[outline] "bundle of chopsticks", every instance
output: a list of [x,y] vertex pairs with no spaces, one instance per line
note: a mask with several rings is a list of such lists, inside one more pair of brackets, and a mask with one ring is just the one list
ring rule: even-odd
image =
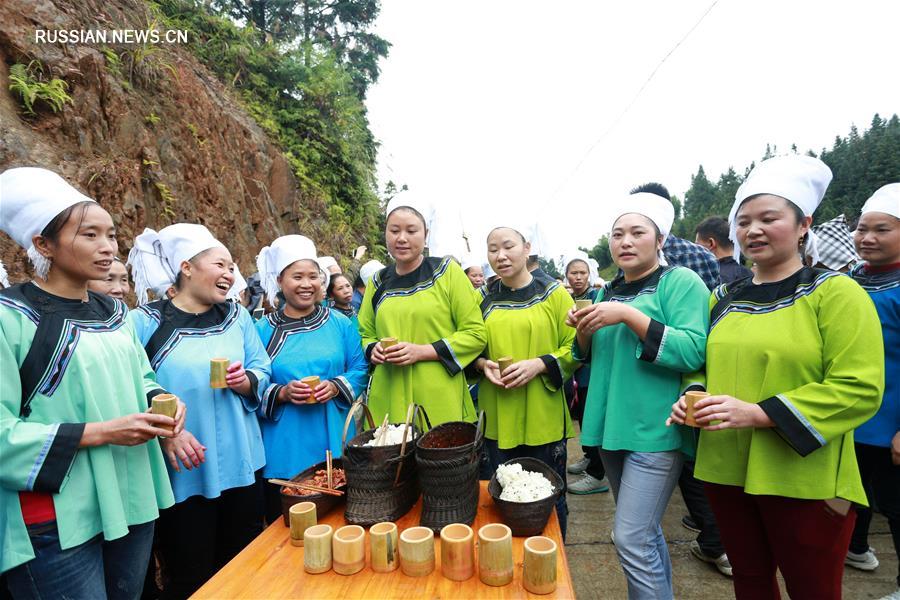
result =
[[333,477],[332,452],[327,449],[326,456],[327,488],[322,487],[309,484],[279,479],[268,479],[269,483],[282,486],[313,491],[335,496],[343,496],[345,492],[333,488]]

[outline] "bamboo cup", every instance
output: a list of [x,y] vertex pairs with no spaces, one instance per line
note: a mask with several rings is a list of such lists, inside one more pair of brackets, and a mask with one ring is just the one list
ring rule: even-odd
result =
[[[300,381],[308,386],[313,390],[320,384],[320,376],[309,376],[301,379]],[[317,402],[312,392],[311,395],[307,398],[306,403],[313,404]]]
[[433,572],[435,565],[434,533],[431,529],[424,527],[412,527],[405,530],[400,534],[399,543],[400,563],[402,572],[406,575],[412,577],[419,577],[428,575]]
[[390,347],[398,343],[398,339],[393,337],[384,337],[386,338],[381,338],[380,343],[383,350],[385,350]]
[[513,578],[512,537],[510,528],[503,524],[493,523],[481,527],[478,532],[479,544],[479,574],[481,582],[493,586],[503,586],[509,584]]
[[304,533],[304,569],[307,573],[316,574],[327,572],[332,568],[332,544],[333,530],[331,526],[326,524],[320,524],[308,528]]
[[307,529],[317,524],[317,516],[316,505],[312,502],[301,502],[290,506],[289,511],[290,533],[292,546],[304,546],[304,534]]
[[[159,394],[152,399],[151,402],[152,412],[155,414],[167,416],[174,419],[177,409],[177,396],[171,394],[165,393],[163,394]],[[174,428],[166,430],[174,435]]]
[[514,360],[512,357],[507,356],[496,359],[498,364],[501,376],[503,376],[504,372],[507,368],[513,364]]
[[440,533],[441,545],[441,570],[444,577],[454,581],[465,581],[473,576],[475,568],[474,541],[474,531],[466,524],[450,524],[442,528]]
[[576,311],[589,307],[593,304],[593,301],[588,299],[581,299],[575,301],[575,305]]
[[365,531],[360,525],[347,525],[335,530],[332,542],[333,568],[335,572],[341,575],[352,575],[362,570],[365,565]]
[[399,535],[397,525],[391,522],[381,522],[372,526],[369,531],[371,568],[375,572],[385,573],[395,571],[400,566],[398,540]]
[[523,585],[527,591],[536,594],[548,594],[554,592],[557,586],[557,544],[550,538],[542,536],[528,537],[524,543]]
[[685,424],[692,427],[699,427],[694,416],[695,410],[694,406],[695,402],[710,395],[706,392],[698,391],[689,391],[684,393],[687,407],[686,413]]
[[223,389],[227,387],[226,379],[227,373],[227,369],[229,365],[229,359],[225,358],[213,358],[210,362],[210,387],[216,389]]

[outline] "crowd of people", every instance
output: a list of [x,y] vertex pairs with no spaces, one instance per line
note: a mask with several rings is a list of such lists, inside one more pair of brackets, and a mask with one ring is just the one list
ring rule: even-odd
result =
[[[873,506],[888,518],[896,553],[900,545],[900,183],[889,183],[872,194],[850,229],[844,218],[814,227],[811,220],[832,178],[827,165],[812,157],[792,155],[767,159],[755,167],[738,190],[730,214],[702,220],[692,242],[671,234],[675,212],[665,186],[648,183],[615,200],[606,233],[617,273],[608,283],[599,280],[595,262],[582,251],[567,256],[559,280],[539,268],[528,223],[513,217],[493,225],[483,245],[489,263],[427,253],[435,213],[427,202],[404,191],[386,206],[385,244],[392,262],[364,261],[364,246],[343,262],[319,254],[314,241],[300,234],[278,237],[256,253],[256,272],[244,280],[227,245],[201,224],[179,223],[137,235],[125,263],[119,258],[114,217],[49,169],[22,166],[0,173],[0,228],[28,253],[34,276],[14,272],[0,291],[0,551],[1,594],[17,598],[187,598],[281,514],[279,487],[265,480],[291,477],[341,450],[341,434],[352,402],[364,398],[376,421],[403,422],[411,402],[423,407],[432,425],[486,416],[482,476],[487,478],[506,460],[527,456],[542,460],[561,476],[580,475],[567,489],[576,495],[612,492],[616,506],[611,536],[632,598],[673,598],[673,573],[661,521],[677,484],[689,510],[682,522],[699,533],[690,552],[732,579],[737,598],[779,598],[778,570],[791,598],[840,598],[844,564],[870,571],[879,565],[867,539]],[[168,392],[179,398],[174,418],[148,410],[154,397]],[[228,364],[222,385],[210,385],[210,360],[225,358]],[[569,463],[566,441],[578,434],[572,420],[579,422],[583,456]],[[566,493],[555,506],[564,537],[567,525]],[[708,393],[688,407],[686,391]],[[138,305],[128,308],[131,280]]]

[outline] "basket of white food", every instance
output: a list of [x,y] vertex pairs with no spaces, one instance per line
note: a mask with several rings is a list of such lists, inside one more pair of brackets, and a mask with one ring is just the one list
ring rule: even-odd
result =
[[521,537],[540,535],[546,524],[559,496],[563,491],[563,482],[560,477],[549,465],[537,459],[526,457],[510,460],[500,465],[489,482],[488,490],[501,515],[503,523],[509,526],[514,536]]

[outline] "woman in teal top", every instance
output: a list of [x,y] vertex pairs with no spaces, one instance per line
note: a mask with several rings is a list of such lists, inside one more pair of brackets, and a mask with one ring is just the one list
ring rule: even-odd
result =
[[17,168],[0,174],[3,193],[0,215],[3,230],[29,251],[38,279],[0,291],[0,362],[3,366],[0,395],[0,572],[5,572],[13,597],[139,598],[159,510],[174,502],[157,437],[183,429],[183,405],[179,406],[177,420],[147,412],[149,398],[161,392],[126,315],[124,302],[88,291],[88,281],[106,277],[117,249],[113,221],[108,213],[53,172],[35,168]]
[[708,318],[706,309],[709,292],[698,275],[686,268],[662,266],[658,255],[675,215],[670,201],[650,193],[632,194],[619,205],[609,241],[613,259],[624,273],[606,285],[593,306],[570,313],[570,323],[576,326],[575,358],[590,363],[591,379],[583,420],[582,443],[601,448],[601,457],[617,504],[613,530],[617,552],[628,582],[629,598],[673,598],[671,565],[660,522],[679,475],[684,452],[692,453],[692,437],[680,428],[666,428],[665,422],[672,401],[684,389],[683,375],[699,370],[704,361]]

